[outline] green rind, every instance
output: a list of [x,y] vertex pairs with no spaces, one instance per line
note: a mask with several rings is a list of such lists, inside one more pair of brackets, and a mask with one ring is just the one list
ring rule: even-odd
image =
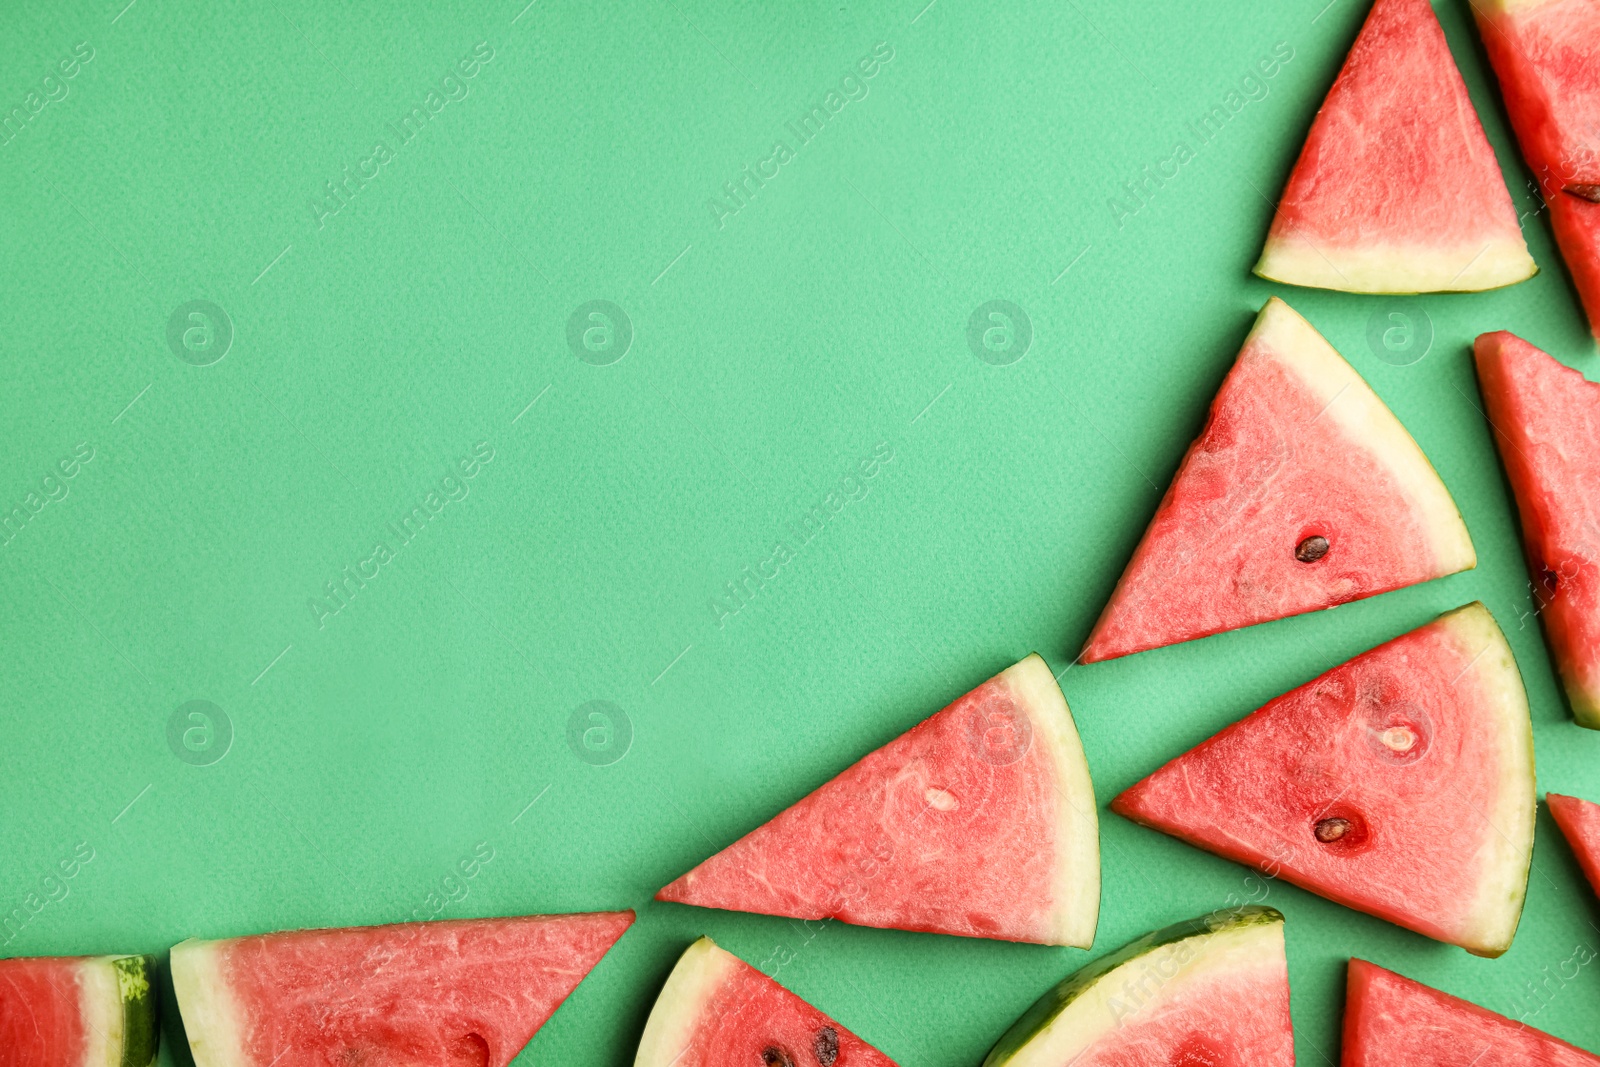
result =
[[1253,905],[1216,911],[1197,918],[1174,924],[1145,935],[1113,953],[1087,964],[1040,997],[1002,1036],[983,1061],[982,1067],[1001,1067],[1045,1030],[1066,1008],[1100,980],[1128,963],[1157,949],[1195,937],[1207,937],[1266,924],[1284,922],[1284,916],[1274,908]]
[[121,1004],[123,1024],[123,1043],[120,1067],[147,1067],[155,1061],[159,1040],[159,999],[155,982],[156,958],[151,955],[135,955],[112,958],[110,962],[116,977]]

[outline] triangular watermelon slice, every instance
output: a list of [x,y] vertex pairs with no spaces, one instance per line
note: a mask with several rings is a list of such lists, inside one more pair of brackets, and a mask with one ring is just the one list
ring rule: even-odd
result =
[[171,949],[171,968],[174,987],[196,1067],[326,1067],[330,1064],[428,1064],[432,1067],[505,1067],[633,922],[633,911],[413,923],[366,927],[294,931],[215,941],[187,940]]
[[1488,57],[1496,73],[1522,153],[1549,208],[1552,227],[1593,329],[1600,337],[1600,5],[1591,0],[1474,0],[1472,5]]
[[633,1067],[895,1067],[891,1059],[764,974],[702,937],[687,949],[668,978],[648,1018]]
[[1535,807],[1532,732],[1525,692],[1509,647],[1487,609],[1475,602],[1369,651],[1269,703],[1122,793],[1111,805],[1121,815],[1344,904],[1481,955],[1496,956],[1509,947],[1520,916],[1532,852]]
[[0,961],[0,1067],[147,1067],[155,1061],[158,1044],[158,996],[154,988],[155,958],[144,955],[16,958]]
[[1583,799],[1549,792],[1546,798],[1547,806],[1577,858],[1581,868],[1596,893],[1600,895],[1600,805]]
[[1342,1067],[1597,1067],[1600,1058],[1553,1036],[1359,959],[1350,959],[1343,1031]]
[[1104,660],[1363,598],[1476,566],[1475,552],[1452,498],[1415,442],[1351,366],[1303,319],[1280,299],[1266,303],[1213,402],[1207,423],[1190,449],[1082,652],[1084,662]]
[[1091,945],[1097,919],[1100,887],[1097,812],[1085,757],[1069,709],[1045,662],[1034,654],[962,697],[658,892],[657,900],[806,919],[832,918],[861,925],[1082,947]]
[[1533,610],[1541,619],[1577,723],[1600,730],[1600,387],[1515,335],[1502,331],[1478,336],[1474,351],[1487,414],[1516,500],[1532,579]]
[[1377,0],[1314,122],[1286,187],[1255,273],[1265,278],[1297,285],[1366,293],[1485,290],[1523,281],[1538,272],[1520,232],[1519,220],[1497,163],[1429,0]]
[[1282,915],[1270,908],[1251,907],[1221,911],[1154,932],[1079,970],[1041,997],[1006,1033],[987,1056],[982,1067],[1128,1067],[1132,1065],[1173,1065],[1177,1067],[1294,1067],[1294,1049]]

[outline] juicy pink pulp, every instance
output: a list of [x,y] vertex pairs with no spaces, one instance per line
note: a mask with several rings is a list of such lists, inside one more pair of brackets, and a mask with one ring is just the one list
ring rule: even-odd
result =
[[1359,959],[1350,960],[1343,1032],[1343,1067],[1440,1067],[1445,1064],[1478,1067],[1597,1067],[1600,1059],[1552,1036]]
[[1058,796],[1053,752],[1036,737],[1029,741],[1027,715],[1004,684],[992,679],[861,761],[790,808],[661,890],[656,899],[700,906],[812,919],[836,918],[853,924],[1052,944],[1051,904],[1057,857]]
[[1586,877],[1596,893],[1600,895],[1600,805],[1578,798],[1551,793],[1546,798],[1549,810],[1572,848]]
[[[1206,426],[1191,447],[1084,650],[1084,662],[1104,660],[1370,596],[1440,576],[1443,571],[1429,551],[1430,538],[1392,474],[1337,428],[1328,407],[1258,336],[1247,344],[1214,400]],[[1328,553],[1312,564],[1298,561],[1295,548],[1310,534],[1328,539]]]
[[80,989],[77,971],[78,960],[71,958],[17,958],[0,961],[0,1067],[79,1067],[86,1053],[86,1034],[80,1003]]
[[[1477,686],[1457,683],[1483,649],[1462,647],[1445,618],[1371,650],[1271,702],[1133,786],[1112,802],[1112,811],[1344,904],[1441,940],[1459,941],[1477,902],[1480,870],[1476,857],[1481,843],[1498,832],[1482,813],[1497,810],[1503,760],[1496,734],[1483,727],[1498,718]],[[1344,819],[1349,826],[1340,839],[1325,844],[1315,833],[1325,819]]]
[[503,919],[444,921],[329,930],[309,930],[242,938],[221,943],[222,973],[241,1015],[245,1058],[254,1067],[326,1067],[339,1064],[429,1064],[435,1067],[505,1067],[634,920],[632,911]]
[[1600,387],[1515,335],[1503,331],[1479,336],[1475,345],[1475,356],[1488,418],[1516,499],[1531,576],[1532,610],[1539,615],[1578,719],[1600,727]]

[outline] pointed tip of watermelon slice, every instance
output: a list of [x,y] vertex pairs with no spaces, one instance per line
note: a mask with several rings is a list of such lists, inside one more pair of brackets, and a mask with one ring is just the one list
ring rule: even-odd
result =
[[1596,894],[1600,896],[1600,804],[1575,797],[1549,792],[1546,797],[1547,807],[1575,855],[1581,869]]

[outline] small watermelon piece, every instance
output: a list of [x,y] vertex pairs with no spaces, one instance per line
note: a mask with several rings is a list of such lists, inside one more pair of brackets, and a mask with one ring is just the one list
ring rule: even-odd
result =
[[1098,818],[1088,768],[1071,713],[1047,665],[1034,654],[957,700],[658,892],[662,901],[807,919],[833,918],[860,925],[1082,947],[1091,945],[1099,910]]
[[1532,852],[1535,807],[1532,732],[1526,696],[1508,644],[1486,608],[1475,602],[1369,651],[1272,701],[1116,797],[1112,811],[1225,857],[1255,867],[1334,901],[1487,957],[1508,949],[1520,916]]
[[1591,0],[1474,0],[1472,5],[1487,54],[1496,73],[1522,153],[1549,208],[1552,228],[1594,331],[1600,336],[1600,5]]
[[1346,1007],[1343,1025],[1343,1067],[1597,1067],[1600,1058],[1553,1036],[1359,959],[1349,960]]
[[1189,1067],[1293,1067],[1294,1049],[1282,915],[1273,909],[1253,906],[1221,911],[1151,933],[1077,971],[1044,995],[1009,1029],[987,1056],[982,1067],[1127,1067],[1135,1064]]
[[1586,877],[1596,893],[1600,895],[1600,805],[1583,799],[1549,792],[1546,798],[1548,808],[1573,850]]
[[149,955],[113,955],[92,957],[41,957],[0,960],[0,1067],[147,1067],[155,1061],[158,1044],[159,997],[153,988],[156,960]]
[[1212,405],[1206,425],[1191,447],[1082,652],[1084,662],[1100,661],[1360,599],[1476,566],[1475,552],[1455,504],[1421,450],[1367,384],[1309,324],[1282,301],[1272,297],[1264,307]]
[[326,1067],[330,1064],[429,1064],[435,1067],[505,1067],[634,921],[633,911],[410,923],[367,927],[294,931],[211,941],[190,939],[174,947],[170,957],[173,982],[196,1067]]
[[1289,284],[1365,293],[1485,290],[1523,281],[1538,272],[1524,242],[1513,202],[1429,0],[1377,0],[1315,120],[1286,186],[1255,274]]
[[668,978],[648,1018],[633,1067],[895,1067],[891,1059],[764,974],[702,937],[687,949]]
[[1600,730],[1600,387],[1515,335],[1503,331],[1479,336],[1473,348],[1487,413],[1517,503],[1535,603],[1578,724]]

